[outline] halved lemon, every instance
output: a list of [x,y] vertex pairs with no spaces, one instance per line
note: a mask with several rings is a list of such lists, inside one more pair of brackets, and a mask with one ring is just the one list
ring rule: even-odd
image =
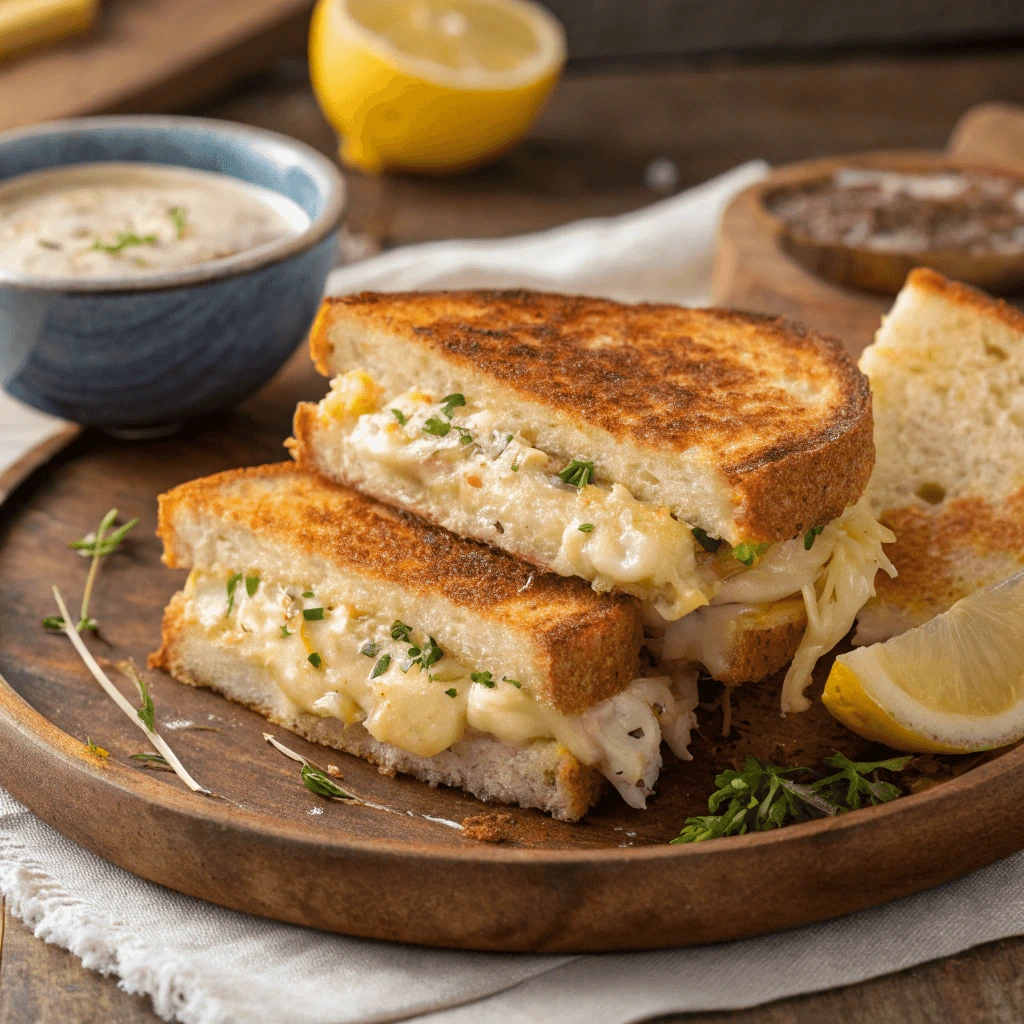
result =
[[827,681],[822,700],[833,716],[857,734],[907,752],[965,753],[1005,746],[1024,737],[1024,570],[995,585],[969,595],[946,612],[895,638],[838,656]]
[[482,163],[512,145],[528,130],[561,72],[566,56],[565,36],[557,19],[531,0],[318,0],[310,30],[310,67],[314,91],[325,114],[342,137],[341,156],[345,164],[373,173],[387,168],[424,171],[448,171]]

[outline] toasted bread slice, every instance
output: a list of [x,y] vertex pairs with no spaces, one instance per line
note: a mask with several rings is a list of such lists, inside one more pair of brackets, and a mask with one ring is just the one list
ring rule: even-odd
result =
[[872,643],[894,636],[933,617],[976,589],[1004,578],[1024,565],[1024,314],[970,287],[948,280],[930,269],[913,270],[860,364],[871,380],[875,404],[877,463],[866,495],[873,509],[898,537],[889,553],[900,575],[879,581],[876,596],[860,612],[855,643]]
[[[311,351],[318,369],[327,376],[362,369],[376,381],[385,400],[416,388],[437,399],[454,392],[495,412],[496,428],[526,435],[537,448],[564,463],[577,456],[593,461],[596,479],[619,483],[638,500],[664,506],[688,523],[730,543],[786,540],[837,517],[860,497],[873,464],[871,403],[868,385],[838,341],[815,334],[785,320],[722,310],[688,309],[667,305],[627,305],[600,299],[525,292],[442,292],[360,295],[326,299],[311,333]],[[355,466],[339,464],[337,474],[358,485]],[[308,446],[312,439],[305,430],[298,443]]]
[[151,667],[163,669],[182,683],[213,689],[227,698],[252,708],[270,721],[308,739],[372,762],[385,774],[405,773],[432,785],[442,784],[461,788],[480,799],[537,808],[563,821],[578,821],[599,798],[608,785],[599,771],[582,764],[555,740],[541,741],[526,746],[516,745],[471,729],[460,741],[437,755],[425,758],[374,738],[361,723],[346,724],[337,718],[304,712],[282,696],[279,686],[264,667],[238,659],[230,649],[216,643],[190,624],[184,612],[185,595],[177,594],[165,613],[162,648],[151,660]]
[[509,799],[571,817],[599,790],[592,773],[608,778],[630,806],[643,807],[660,772],[662,737],[684,758],[696,699],[696,671],[681,666],[658,678],[640,677],[641,607],[631,597],[600,597],[580,581],[538,572],[498,551],[461,539],[290,464],[229,472],[183,485],[160,498],[160,529],[167,565],[192,567],[188,582],[165,614],[163,644],[151,661],[185,682],[205,685],[258,708],[281,724],[417,777],[456,784],[486,798]]

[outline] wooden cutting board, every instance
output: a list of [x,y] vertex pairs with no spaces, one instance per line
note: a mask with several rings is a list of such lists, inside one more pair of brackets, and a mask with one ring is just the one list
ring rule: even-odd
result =
[[281,56],[303,51],[313,0],[103,0],[99,21],[93,32],[0,65],[0,131],[51,119],[101,113],[178,111],[185,109]]
[[[851,158],[837,157],[779,167],[763,182],[744,191],[732,201],[723,216],[713,274],[712,298],[715,305],[788,316],[826,334],[840,338],[855,357],[872,340],[881,318],[892,304],[892,298],[843,287],[812,273],[786,253],[782,244],[783,228],[765,209],[762,197],[777,186],[805,179],[808,174],[823,175],[849,163]],[[968,111],[954,129],[946,154],[908,151],[854,156],[856,162],[919,169],[941,162],[944,155],[994,165],[1024,165],[1024,108],[1003,104],[987,104]]]

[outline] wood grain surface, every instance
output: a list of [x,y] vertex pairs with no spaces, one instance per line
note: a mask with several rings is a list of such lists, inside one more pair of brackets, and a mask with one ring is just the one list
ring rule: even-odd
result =
[[[779,162],[858,149],[908,145],[940,148],[959,117],[973,104],[994,100],[1024,102],[1024,50],[957,50],[910,55],[858,53],[779,63],[716,61],[627,69],[602,69],[565,80],[527,143],[494,166],[454,179],[352,178],[354,228],[361,244],[372,248],[457,235],[497,235],[546,227],[581,216],[619,212],[656,199],[659,193],[644,186],[643,171],[649,160],[662,155],[676,162],[682,187],[758,155]],[[819,1020],[903,1024],[1009,1024],[1023,1017],[1024,940],[1012,939],[864,984],[735,1013],[692,1015],[671,1020],[724,1024],[817,1024]],[[107,979],[83,969],[75,958],[36,939],[8,913],[4,948],[0,953],[0,1023],[89,1024],[101,1018],[108,1024],[157,1020]],[[335,141],[318,112],[298,61],[200,111],[287,131],[330,153]]]
[[53,119],[99,113],[172,111],[200,101],[304,43],[312,0],[226,0],[212,4],[207,0],[104,0],[97,25],[91,33],[0,65],[0,130]]

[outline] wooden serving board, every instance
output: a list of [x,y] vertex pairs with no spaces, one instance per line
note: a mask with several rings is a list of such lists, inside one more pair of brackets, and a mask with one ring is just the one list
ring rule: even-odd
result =
[[[56,581],[73,602],[81,593],[88,564],[65,546],[91,528],[111,506],[142,520],[123,549],[104,564],[92,606],[103,633],[87,641],[99,657],[115,661],[131,655],[140,666],[158,643],[161,609],[185,576],[162,567],[155,532],[156,494],[185,480],[231,467],[279,460],[296,400],[319,397],[325,386],[300,351],[276,380],[238,411],[173,438],[128,446],[88,433],[26,478],[0,511],[0,784],[69,838],[142,877],[227,907],[323,929],[416,943],[491,950],[579,951],[647,948],[731,939],[833,917],[921,889],[987,864],[1024,845],[1024,818],[1015,811],[1024,797],[1024,749],[1018,749],[921,793],[843,817],[694,846],[668,846],[688,815],[705,812],[715,773],[748,754],[811,765],[837,748],[854,757],[872,753],[817,705],[804,715],[778,716],[780,679],[739,691],[734,700],[732,736],[721,739],[722,711],[703,709],[690,763],[669,759],[648,812],[632,811],[611,793],[579,825],[555,822],[536,811],[508,809],[514,820],[509,840],[499,846],[473,841],[448,824],[494,809],[454,790],[381,775],[369,764],[270,729],[296,751],[341,766],[346,789],[396,812],[328,802],[304,790],[295,765],[263,742],[264,719],[209,692],[180,685],[161,673],[148,672],[161,730],[197,779],[219,795],[214,800],[189,793],[173,775],[137,768],[128,755],[147,749],[143,740],[87,673],[64,636],[44,633],[39,619],[55,612],[49,586]],[[111,752],[106,762],[86,752],[87,737]]]
[[1024,163],[1024,108],[1003,104],[985,104],[966,112],[954,130],[946,153],[923,151],[885,151],[802,162],[778,168],[764,181],[735,197],[723,215],[713,273],[712,298],[715,305],[781,315],[795,319],[824,334],[840,338],[855,357],[870,343],[883,315],[892,305],[892,297],[843,287],[813,273],[786,252],[783,240],[786,229],[765,207],[764,197],[776,188],[828,175],[843,166],[891,167],[909,171],[938,169],[951,159],[1019,170]]
[[51,119],[102,113],[179,111],[202,100],[279,57],[303,51],[312,0],[230,0],[212,3],[208,0],[103,0],[98,23],[90,33],[0,64],[0,131]]

